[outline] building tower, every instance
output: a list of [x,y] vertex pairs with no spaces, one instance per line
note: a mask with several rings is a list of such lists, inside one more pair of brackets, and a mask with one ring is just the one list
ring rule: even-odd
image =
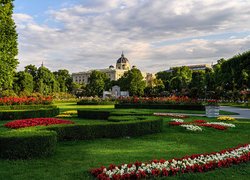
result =
[[124,55],[122,51],[121,57],[117,60],[116,67],[116,69],[125,70],[130,70],[130,65],[128,60]]

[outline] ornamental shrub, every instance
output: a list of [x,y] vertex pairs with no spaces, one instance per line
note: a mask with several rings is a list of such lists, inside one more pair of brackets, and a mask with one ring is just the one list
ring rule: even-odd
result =
[[104,111],[100,110],[78,110],[78,118],[93,119],[100,119],[107,120],[110,115],[110,111],[112,110],[104,110],[106,111],[102,110]]
[[44,117],[53,117],[59,114],[59,108],[54,107],[54,108],[43,109],[29,110],[16,110],[8,111],[10,110],[0,111],[0,120],[6,120],[23,119],[33,118]]
[[104,99],[97,97],[86,97],[82,98],[79,102],[78,100],[77,105],[112,105],[116,103],[116,100],[114,99],[110,99],[108,98]]
[[10,159],[30,159],[36,157],[45,157],[50,155],[54,153],[57,140],[56,133],[57,132],[41,130],[43,131],[33,131],[15,130],[11,130],[13,131],[8,131],[1,134],[0,135],[0,156],[1,158]]
[[150,109],[170,109],[187,110],[205,110],[205,106],[201,105],[189,105],[173,104],[115,104],[115,108],[118,109],[128,109],[133,108]]
[[163,127],[163,120],[161,119],[157,119],[153,120],[147,120],[133,121],[121,122],[117,123],[113,122],[103,124],[83,125],[79,124],[69,125],[56,125],[44,128],[47,130],[52,130],[57,132],[58,139],[61,140],[83,140],[87,139],[104,138],[112,138],[130,136],[140,136],[142,135],[154,133],[161,132]]

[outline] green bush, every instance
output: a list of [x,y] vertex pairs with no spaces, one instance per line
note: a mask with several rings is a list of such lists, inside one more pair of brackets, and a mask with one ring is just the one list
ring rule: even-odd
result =
[[78,100],[77,105],[112,105],[116,103],[116,101],[112,99],[104,99],[97,97],[84,97],[86,98],[82,98],[79,102]]
[[23,119],[31,118],[46,117],[53,117],[59,114],[59,108],[54,107],[54,108],[45,109],[29,110],[8,110],[0,111],[0,120],[6,120]]
[[83,140],[87,139],[104,138],[112,138],[129,136],[133,137],[134,136],[139,136],[147,134],[155,133],[163,131],[162,130],[163,124],[163,120],[161,119],[157,119],[153,120],[145,120],[121,122],[117,123],[113,122],[103,124],[83,125],[76,124],[72,125],[58,125],[47,127],[45,128],[48,130],[52,130],[57,132],[58,138],[60,140]]
[[8,131],[1,134],[0,135],[0,156],[1,158],[10,159],[30,159],[36,157],[45,157],[50,155],[54,153],[57,140],[56,133],[57,132],[41,130],[43,131],[33,131],[15,130],[11,130],[13,131]]
[[11,105],[9,106],[0,106],[0,111],[3,110],[29,110],[27,109],[31,110],[40,109],[57,108],[56,107],[55,105]]
[[170,109],[187,110],[205,110],[205,106],[201,105],[185,105],[169,104],[115,104],[115,108],[117,109],[128,108],[133,108],[150,109]]
[[142,120],[146,120],[148,116],[127,116],[123,115],[125,116],[112,116],[108,117],[108,121],[114,122],[127,121]]
[[107,120],[110,115],[110,111],[106,110],[105,111],[97,110],[78,110],[78,118],[93,119],[100,119]]

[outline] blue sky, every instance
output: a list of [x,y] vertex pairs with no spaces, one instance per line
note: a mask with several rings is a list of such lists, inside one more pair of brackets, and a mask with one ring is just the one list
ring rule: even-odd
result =
[[60,69],[67,69],[71,72],[77,72],[92,69],[105,68],[112,64],[113,66],[123,50],[131,65],[135,65],[143,71],[154,72],[165,70],[172,66],[176,66],[205,63],[209,64],[216,61],[221,58],[229,58],[239,53],[250,50],[250,23],[248,23],[250,16],[250,1],[246,0],[208,0],[204,1],[200,0],[191,0],[187,1],[177,0],[102,0],[58,0],[54,1],[48,0],[31,0],[27,1],[23,0],[14,0],[15,7],[13,16],[16,23],[19,36],[19,53],[18,57],[20,62],[18,69],[22,70],[26,65],[31,64],[38,66],[43,62],[50,69],[54,71]]

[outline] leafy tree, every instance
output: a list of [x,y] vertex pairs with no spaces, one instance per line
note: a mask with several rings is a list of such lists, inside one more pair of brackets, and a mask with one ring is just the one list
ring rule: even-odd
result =
[[54,75],[49,69],[43,66],[42,66],[38,68],[37,75],[37,82],[36,91],[42,94],[48,94],[54,92],[59,92],[60,90],[59,84]]
[[68,70],[64,69],[60,70],[59,70],[55,72],[53,72],[54,75],[59,84],[60,90],[62,92],[70,92],[72,89],[72,83],[73,81],[71,75],[70,75]]
[[119,84],[122,90],[128,90],[130,94],[131,95],[135,95],[140,96],[144,94],[144,90],[146,86],[146,84],[144,80],[140,70],[135,68],[132,69],[128,71],[118,80],[118,84]]
[[164,71],[160,72],[159,71],[156,75],[156,79],[162,80],[163,84],[164,84],[165,90],[171,91],[170,90],[170,81],[172,77],[173,77],[172,72]]
[[0,90],[10,89],[12,87],[16,66],[17,68],[18,60],[14,57],[16,57],[18,53],[17,42],[17,38],[16,27],[14,22],[12,18],[13,10],[13,0],[1,0],[0,3]]
[[203,71],[194,71],[192,74],[192,79],[189,86],[190,86],[191,94],[193,98],[198,97],[204,97],[205,89],[205,72]]
[[30,64],[30,65],[25,66],[25,70],[24,71],[32,75],[34,79],[35,77],[36,79],[38,69],[37,68],[35,65]]
[[26,95],[27,93],[27,95],[32,93],[34,88],[33,76],[30,74],[26,72],[22,71],[21,71],[17,73],[15,77],[16,78],[14,82],[14,88],[16,93],[25,92]]
[[106,83],[109,84],[110,80],[107,75],[108,74],[98,71],[94,70],[90,75],[90,77],[88,79],[88,84],[86,86],[86,92],[88,96],[100,96],[102,95],[104,90],[106,90]]

